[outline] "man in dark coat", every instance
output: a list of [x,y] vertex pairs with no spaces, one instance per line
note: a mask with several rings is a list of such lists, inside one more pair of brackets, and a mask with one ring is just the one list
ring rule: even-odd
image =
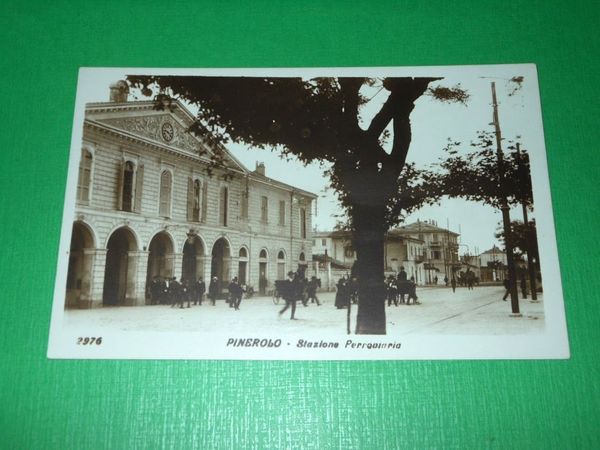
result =
[[161,285],[160,280],[158,276],[155,276],[151,284],[150,289],[151,304],[154,305],[159,304],[161,295]]
[[178,305],[183,309],[183,289],[181,285],[174,276],[169,285],[169,295],[171,298],[171,307]]
[[296,302],[298,297],[297,286],[297,281],[295,277],[293,272],[288,272],[288,277],[286,281],[281,282],[279,286],[282,290],[281,294],[286,303],[283,309],[279,311],[280,317],[287,309],[291,307],[291,315],[290,319],[295,321]]
[[210,284],[209,285],[209,291],[208,296],[211,301],[211,304],[214,306],[216,303],[216,299],[218,294],[219,288],[218,283],[218,279],[215,275],[211,280]]
[[239,310],[239,308],[242,298],[243,291],[238,281],[238,277],[234,277],[232,281],[229,283],[228,290],[229,290],[231,306],[236,310]]
[[348,299],[347,290],[347,281],[344,275],[338,280],[337,287],[336,285],[337,290],[335,298],[335,305],[337,309],[342,309],[348,306],[347,297]]
[[318,299],[316,293],[318,286],[319,283],[316,277],[317,276],[312,276],[310,281],[308,282],[307,287],[307,300],[311,300],[311,304],[316,302],[319,307],[321,304]]
[[206,288],[205,282],[201,279],[203,278],[200,278],[196,281],[195,286],[195,290],[194,294],[195,296],[194,305],[199,304],[201,307]]

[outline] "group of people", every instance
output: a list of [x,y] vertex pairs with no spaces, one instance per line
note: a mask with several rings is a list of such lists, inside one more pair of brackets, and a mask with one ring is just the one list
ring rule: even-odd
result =
[[356,277],[349,278],[346,274],[338,280],[336,287],[335,306],[338,309],[343,309],[348,307],[352,303],[356,304],[358,301],[358,282]]
[[285,306],[278,312],[281,317],[287,310],[291,308],[291,320],[295,320],[296,304],[299,300],[304,306],[308,306],[309,301],[318,305],[316,306],[322,306],[317,296],[317,290],[320,286],[320,281],[313,275],[310,280],[306,279],[302,273],[289,271],[286,280],[278,280],[276,283],[276,288],[279,294],[285,300]]
[[[183,309],[186,302],[189,309],[192,303],[195,305],[202,305],[206,291],[206,284],[201,278],[195,281],[190,281],[182,277],[179,281],[174,277],[169,277],[163,278],[155,276],[149,288],[150,294],[150,301],[152,305],[163,304],[171,305],[172,307],[178,306]],[[208,297],[212,305],[215,305],[218,292],[218,278],[214,276],[209,285],[208,293]]]
[[403,267],[401,267],[399,272],[396,277],[391,274],[385,281],[387,292],[387,301],[388,307],[393,304],[396,306],[403,304],[410,305],[412,299],[412,304],[419,304],[417,295],[416,294],[416,283],[413,276],[409,279],[407,278],[407,274]]

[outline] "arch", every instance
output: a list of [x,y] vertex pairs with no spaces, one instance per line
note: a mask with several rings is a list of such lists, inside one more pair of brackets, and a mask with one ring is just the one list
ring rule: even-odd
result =
[[224,235],[214,242],[211,252],[211,278],[217,277],[218,292],[221,293],[224,287],[228,285],[230,279],[231,265],[231,246],[229,241]]
[[129,227],[123,226],[112,232],[107,242],[107,248],[103,295],[103,305],[123,305],[128,303],[135,294],[136,268],[135,257],[130,254],[138,250],[137,238],[133,232]]
[[285,250],[281,249],[280,249],[277,256],[277,260],[284,260],[286,259]]
[[93,258],[89,251],[95,248],[95,239],[91,227],[82,221],[75,221],[73,224],[69,254],[66,291],[66,307],[75,307],[82,306],[81,302],[90,299],[91,293],[92,266]]
[[104,245],[104,249],[108,249],[108,244],[113,234],[121,229],[127,230],[133,236],[135,244],[135,248],[136,250],[140,248],[140,243],[141,241],[138,235],[133,228],[127,225],[119,224],[113,227],[111,231],[108,233],[106,241]]
[[174,245],[173,240],[170,234],[163,230],[155,234],[150,241],[148,248],[148,257],[146,281],[146,298],[152,303],[158,303],[163,299],[159,299],[157,293],[153,293],[152,298],[150,296],[150,288],[155,278],[164,279],[172,277],[173,273],[174,259]]
[[262,248],[259,252],[259,259],[269,260],[268,259],[268,251],[266,248]]
[[301,262],[305,262],[306,260],[305,253],[303,252],[301,252],[299,256],[299,261]]
[[83,227],[89,234],[90,239],[91,237],[91,242],[88,243],[90,244],[85,246],[91,248],[96,248],[97,242],[96,232],[94,230],[91,224],[90,224],[84,220],[80,219],[79,219],[75,221],[74,220],[73,226],[77,225]]
[[247,247],[245,246],[241,246],[238,253],[239,258],[241,259],[245,258],[247,261],[249,252]]
[[186,280],[191,283],[195,282],[198,279],[204,277],[204,266],[205,246],[203,241],[200,236],[194,234],[188,236],[184,243],[182,251],[182,271],[181,278]]

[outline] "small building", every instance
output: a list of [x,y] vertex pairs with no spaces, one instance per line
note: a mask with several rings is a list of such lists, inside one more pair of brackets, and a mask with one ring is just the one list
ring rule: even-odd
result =
[[504,280],[506,276],[507,266],[507,257],[505,252],[495,245],[493,247],[477,256],[480,272],[480,278],[481,282],[500,282]]
[[[422,241],[405,234],[398,230],[391,230],[385,235],[384,248],[384,268],[387,275],[397,274],[403,267],[409,278],[413,277],[418,284],[424,284],[426,280],[423,267],[424,257],[424,249]],[[356,253],[352,245],[352,236],[350,231],[315,232],[313,242],[313,264],[318,260],[322,264],[323,256],[327,256],[326,260],[334,261],[340,267],[344,267],[349,272],[356,259]]]

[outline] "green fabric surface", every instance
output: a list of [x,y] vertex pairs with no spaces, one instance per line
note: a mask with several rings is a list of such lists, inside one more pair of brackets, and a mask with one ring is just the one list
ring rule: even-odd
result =
[[[76,449],[99,448],[345,448],[557,448],[600,448],[600,373],[598,312],[600,299],[596,256],[599,252],[599,106],[596,90],[600,84],[599,8],[597,1],[463,2],[436,1],[324,2],[297,1],[209,2],[176,1],[146,2],[124,0],[99,2],[3,2],[0,11],[2,134],[0,193],[2,203],[0,272],[3,278],[0,299],[0,446],[4,448]],[[78,71],[81,66],[199,67],[395,66],[511,63],[538,64],[548,160],[572,358],[560,361],[238,362],[226,361],[71,361],[45,359]]]

